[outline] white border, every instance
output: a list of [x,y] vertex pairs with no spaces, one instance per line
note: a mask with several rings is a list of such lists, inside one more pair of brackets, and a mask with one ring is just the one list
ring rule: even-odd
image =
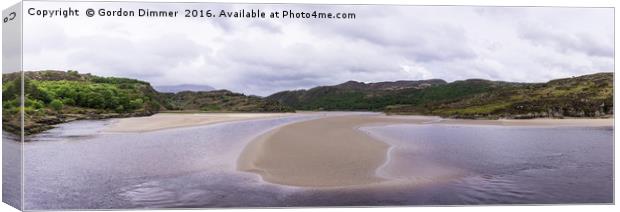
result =
[[[302,3],[325,4],[388,4],[411,5],[466,5],[489,6],[553,6],[576,7],[615,7],[619,4],[618,1],[608,0],[574,0],[570,1],[564,0],[458,0],[244,0],[218,0],[214,1],[196,0],[147,0],[153,2],[219,2],[242,3]],[[216,211],[239,212],[257,211],[266,212],[276,211],[280,212],[315,211],[333,212],[338,211],[380,211],[401,212],[414,210],[419,211],[470,211],[481,212],[502,211],[513,212],[526,210],[529,211],[562,211],[566,212],[577,211],[618,211],[619,206],[611,205],[556,205],[552,206],[461,206],[427,207],[422,206],[393,208],[387,207],[363,208],[306,208],[284,209],[211,209],[171,210],[137,210],[141,211]],[[4,9],[19,2],[18,0],[0,0],[0,8]],[[0,203],[0,211],[17,211],[17,210],[3,203]],[[618,176],[618,154],[615,154],[615,176]],[[618,183],[615,181],[615,191],[618,191]],[[615,94],[615,105],[618,105],[617,96]],[[615,193],[615,202],[618,203],[618,197]],[[616,81],[614,85],[617,89],[619,83]],[[618,149],[618,145],[614,145],[616,153]],[[615,32],[615,41],[619,35]],[[617,26],[617,16],[614,25]],[[618,63],[614,63],[614,70]],[[106,1],[104,0],[91,0],[94,1]],[[616,144],[618,139],[614,138]],[[117,0],[120,1],[129,1],[127,0]]]

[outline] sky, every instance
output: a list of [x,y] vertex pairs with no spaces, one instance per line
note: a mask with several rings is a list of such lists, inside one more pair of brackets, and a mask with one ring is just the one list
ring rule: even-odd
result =
[[[88,8],[169,10],[204,9],[235,11],[239,9],[260,9],[264,11],[279,11],[283,10],[357,13],[355,20],[325,19],[260,19],[100,17],[44,18],[33,16],[24,16],[24,70],[76,70],[97,75],[136,78],[157,85],[201,84],[242,93],[264,96],[283,90],[304,89],[322,85],[333,85],[352,80],[367,82],[432,79],[437,78],[452,81],[473,78],[522,82],[544,82],[552,79],[613,71],[614,59],[613,8],[435,6],[293,5],[232,4],[94,3],[74,3],[70,7],[84,10]],[[27,2],[24,8],[51,9],[68,6],[65,2]]]

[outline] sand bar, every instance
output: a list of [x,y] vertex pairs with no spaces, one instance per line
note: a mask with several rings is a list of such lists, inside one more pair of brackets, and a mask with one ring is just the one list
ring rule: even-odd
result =
[[323,118],[295,123],[284,126],[261,136],[248,145],[240,156],[238,163],[238,170],[259,173],[265,181],[286,185],[316,187],[363,185],[381,182],[383,179],[375,175],[377,168],[385,163],[389,145],[370,136],[362,131],[358,130],[359,127],[377,124],[402,123],[424,123],[434,119],[428,117],[410,118],[392,118],[381,115],[354,115]]
[[[324,116],[342,116],[344,113],[314,112],[300,112],[298,113],[160,113],[146,117],[135,117],[118,119],[108,127],[105,131],[110,132],[144,132],[183,127],[198,126],[226,122],[290,116],[297,114],[320,114]],[[476,120],[454,119],[444,119],[433,116],[392,115],[388,116],[378,114],[372,115],[363,115],[357,114],[354,116],[364,116],[368,118],[374,115],[373,120],[382,120],[381,122],[388,123],[447,124],[484,125],[525,126],[598,126],[602,127],[609,126],[613,126],[613,119],[544,119],[510,120],[505,119],[495,120]]]
[[295,113],[198,113],[194,114],[168,113],[160,113],[146,117],[135,117],[118,119],[105,130],[107,132],[143,132],[174,128],[194,126],[205,125],[225,122],[257,119],[290,116]]
[[335,116],[300,122],[283,126],[258,137],[245,148],[238,160],[238,170],[260,174],[264,180],[274,183],[287,185],[309,187],[320,187],[365,185],[382,182],[387,180],[376,175],[377,169],[386,162],[389,145],[358,129],[362,127],[372,125],[409,124],[444,124],[475,125],[520,126],[581,126],[604,127],[613,126],[613,119],[546,119],[524,120],[468,120],[446,119],[428,116],[388,116],[377,114],[373,115],[361,115]]

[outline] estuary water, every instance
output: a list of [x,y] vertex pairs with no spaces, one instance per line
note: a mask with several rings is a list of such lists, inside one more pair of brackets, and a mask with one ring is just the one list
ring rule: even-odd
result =
[[[237,158],[247,143],[260,134],[289,123],[317,118],[322,115],[294,115],[296,116],[233,122],[139,133],[107,133],[102,130],[115,120],[71,122],[35,136],[27,137],[24,146],[24,205],[26,210],[59,209],[171,208],[204,207],[252,207],[423,205],[504,204],[546,204],[613,203],[613,129],[580,127],[520,127],[461,125],[418,125],[406,124],[366,127],[359,129],[378,137],[392,145],[386,164],[377,171],[377,175],[395,176],[400,179],[413,178],[406,186],[389,184],[364,187],[312,188],[284,186],[265,182],[257,174],[236,171]],[[4,137],[5,146],[19,144]]]

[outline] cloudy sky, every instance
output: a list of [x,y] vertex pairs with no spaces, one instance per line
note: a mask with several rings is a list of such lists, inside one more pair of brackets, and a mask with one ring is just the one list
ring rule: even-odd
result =
[[[322,19],[283,19],[167,18],[111,17],[45,18],[26,16],[24,26],[24,70],[54,69],[59,70],[75,70],[106,76],[118,76],[136,78],[150,82],[154,85],[201,84],[248,94],[266,95],[283,90],[309,88],[316,86],[337,84],[350,80],[369,82],[439,78],[451,81],[472,78],[526,82],[543,82],[552,79],[613,70],[613,8],[509,7],[397,6],[237,5],[198,4],[139,4],[71,3],[72,7],[84,10],[88,8],[127,9],[146,8],[156,10],[208,9],[217,10],[260,9],[267,11],[295,10],[299,11],[354,12],[357,16],[356,20]],[[27,2],[25,8],[56,9],[67,3],[47,2]]]

